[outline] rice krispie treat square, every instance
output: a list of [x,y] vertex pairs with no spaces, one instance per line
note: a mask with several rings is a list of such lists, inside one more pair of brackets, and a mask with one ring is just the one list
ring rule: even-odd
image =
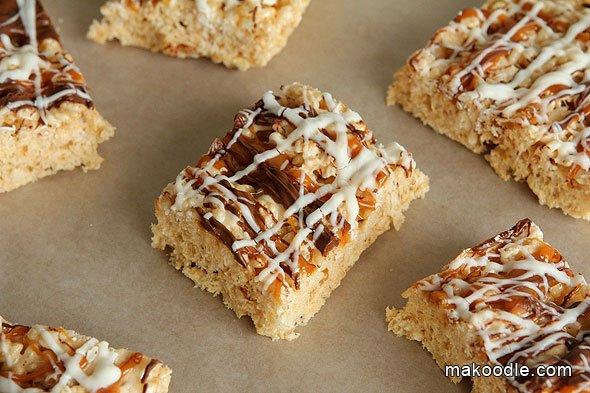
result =
[[[473,378],[473,392],[529,392],[542,393],[587,392],[590,387],[590,294],[588,285],[583,277],[571,270],[567,262],[559,252],[544,241],[541,230],[527,218],[508,230],[472,248],[465,250],[438,273],[417,282],[402,295],[408,300],[404,309],[388,309],[386,317],[390,330],[396,334],[420,342],[431,353],[440,367],[469,365],[510,366],[515,371],[517,365],[529,367],[529,375],[480,376]],[[558,367],[570,365],[570,370],[554,368],[555,376],[542,376],[534,370],[548,370],[548,366]]]
[[282,50],[291,34],[299,24],[310,0],[136,0],[109,0],[101,9],[103,20],[93,22],[87,37],[99,43],[117,39],[122,45],[135,46],[181,58],[191,58],[207,57],[228,67],[243,70],[253,67],[263,67],[277,54]]
[[43,392],[62,393],[167,393],[170,380],[171,370],[159,361],[142,354],[124,349],[112,349],[107,342],[80,335],[73,331],[62,328],[54,328],[38,325],[31,327],[9,323],[0,317],[0,392],[15,392],[39,393]]
[[153,226],[153,246],[170,252],[172,264],[204,289],[222,296],[226,305],[240,317],[246,315],[252,318],[258,333],[277,339],[292,339],[296,337],[295,328],[306,323],[320,308],[364,250],[392,225],[399,228],[403,221],[403,212],[412,200],[423,197],[428,188],[428,178],[415,167],[415,162],[403,147],[395,143],[385,147],[377,143],[361,117],[328,94],[300,84],[282,87],[279,93],[268,92],[252,108],[241,111],[235,118],[233,129],[224,137],[214,141],[208,153],[201,158],[196,166],[186,167],[156,201],[157,224]]
[[8,191],[61,170],[70,170],[81,165],[84,170],[99,168],[102,158],[97,154],[98,145],[112,136],[115,130],[95,109],[83,76],[70,55],[62,46],[59,37],[39,1],[31,0],[3,0],[0,4],[0,192]]
[[480,8],[470,8],[463,11],[448,25],[438,30],[426,47],[415,52],[404,67],[396,73],[394,81],[389,90],[388,104],[397,103],[437,131],[463,144],[476,153],[484,154],[497,173],[505,180],[512,178],[527,182],[542,204],[562,209],[565,213],[578,218],[590,219],[590,130],[587,115],[590,111],[590,50],[590,3],[586,0],[489,0]]

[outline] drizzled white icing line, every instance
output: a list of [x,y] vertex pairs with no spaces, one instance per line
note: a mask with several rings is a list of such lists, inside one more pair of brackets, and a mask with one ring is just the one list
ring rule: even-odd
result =
[[[18,67],[25,70],[18,75],[13,70],[11,75],[7,76],[3,75],[2,79],[26,80],[32,75],[36,76],[34,81],[35,87],[36,97],[41,97],[41,85],[42,81],[41,66],[46,66],[46,63],[39,57],[36,24],[36,0],[17,0],[19,11],[19,15],[29,40],[29,45],[25,45],[26,51],[26,63],[20,63],[18,57],[8,63],[12,63]],[[19,57],[17,48],[14,53],[8,55],[9,58],[14,58],[15,55]],[[26,78],[10,78],[10,76],[23,76],[26,75]],[[7,70],[2,69],[3,73]]]
[[[198,201],[202,192],[207,189],[214,193],[217,189],[226,199],[237,201],[237,197],[219,183],[223,181],[236,182],[256,170],[259,164],[276,157],[285,152],[293,151],[295,142],[302,139],[314,141],[333,158],[337,173],[333,183],[322,186],[314,192],[306,193],[302,186],[297,200],[278,217],[276,224],[263,231],[256,225],[256,221],[247,207],[238,205],[246,221],[257,235],[252,239],[236,240],[232,246],[234,252],[245,247],[256,247],[263,241],[276,255],[258,275],[257,280],[263,282],[266,289],[278,277],[284,274],[281,263],[286,263],[293,273],[297,273],[299,269],[298,259],[290,256],[298,256],[300,247],[308,242],[308,235],[320,236],[321,232],[312,229],[324,217],[330,217],[333,226],[339,230],[344,224],[344,217],[339,223],[335,222],[341,206],[344,207],[347,222],[354,228],[358,225],[356,220],[360,209],[356,195],[357,191],[376,188],[376,174],[389,164],[400,164],[409,169],[416,166],[410,155],[397,143],[386,148],[380,145],[374,147],[379,154],[363,146],[358,154],[352,159],[348,145],[347,126],[363,120],[358,114],[349,109],[343,112],[328,93],[323,96],[329,111],[320,113],[313,117],[305,107],[293,108],[282,107],[272,92],[268,91],[263,97],[264,110],[280,117],[285,117],[295,128],[286,138],[276,131],[270,135],[270,140],[276,144],[275,148],[255,155],[251,164],[229,177],[224,175],[210,176],[206,169],[197,172],[204,181],[197,191],[193,189],[194,179],[187,182],[184,178],[184,173],[180,174],[175,185],[175,189],[177,193],[174,208],[179,209],[184,206],[186,200]],[[286,250],[279,253],[271,238],[278,233],[289,217],[294,215],[301,218],[299,230]],[[303,209],[312,203],[328,194],[333,194],[322,206],[309,214],[303,223]],[[325,128],[335,131],[334,141],[322,133]],[[251,113],[244,129],[250,126],[259,112]],[[217,155],[214,160],[220,159]],[[233,141],[238,139],[234,136]]]
[[210,18],[212,14],[212,10],[209,5],[207,1],[208,0],[195,0],[196,6],[199,13],[203,15],[206,19]]
[[[590,158],[587,153],[590,149],[590,128],[585,128],[580,132],[574,134],[571,140],[560,140],[558,135],[549,135],[548,139],[551,141],[546,144],[550,151],[556,151],[559,163],[566,166],[572,166],[577,165],[586,171],[590,170]],[[581,144],[583,151],[579,152],[577,146]]]
[[[175,183],[176,199],[172,209],[176,211],[182,210],[188,200],[191,207],[193,207],[197,205],[201,195],[196,192],[192,187],[196,180],[195,178],[188,181],[185,180],[185,171],[182,171],[178,176]],[[236,131],[226,148],[227,149],[231,148],[245,130],[249,128],[253,123],[256,117],[260,114],[261,110],[259,109],[252,111],[247,109],[240,112],[247,116],[244,126]],[[204,168],[198,168],[195,177],[208,177],[207,172],[212,169],[216,162],[220,159],[223,154],[220,152],[215,155],[206,165]]]
[[[93,338],[88,339],[85,344],[78,348],[73,356],[69,355],[68,353],[48,330],[42,326],[37,325],[32,328],[39,333],[45,346],[55,353],[59,360],[63,362],[65,370],[61,375],[56,385],[52,388],[51,393],[60,393],[73,380],[77,382],[80,386],[93,393],[103,388],[110,386],[119,380],[121,376],[121,370],[113,363],[117,360],[117,355],[115,351],[111,350],[106,342],[100,342]],[[85,356],[89,363],[93,362],[94,369],[92,374],[88,374],[80,367],[80,363]]]
[[38,46],[36,24],[36,0],[17,0],[17,4],[19,8],[19,15],[24,27],[26,33],[29,37],[30,45],[37,49]]
[[4,58],[0,62],[0,83],[4,83],[8,80],[28,80],[31,75],[39,73],[41,67],[47,67],[47,63],[38,55],[36,49],[34,49],[32,45],[26,45],[19,48],[15,48],[12,54]]
[[[0,35],[0,41],[4,48],[0,48],[0,52],[5,56],[0,62],[0,83],[4,83],[10,80],[19,81],[27,81],[33,75],[36,97],[35,101],[17,101],[8,103],[6,107],[12,110],[28,105],[36,107],[40,112],[41,117],[45,120],[45,111],[51,104],[68,95],[75,95],[90,101],[91,97],[86,93],[73,85],[49,97],[42,96],[42,70],[51,70],[51,65],[40,56],[37,35],[37,27],[36,0],[17,0],[19,12],[4,22],[3,26],[13,23],[20,18],[24,27],[25,33],[29,39],[29,43],[21,47],[15,47],[7,34]],[[68,69],[78,70],[76,66],[62,59],[60,64]]]

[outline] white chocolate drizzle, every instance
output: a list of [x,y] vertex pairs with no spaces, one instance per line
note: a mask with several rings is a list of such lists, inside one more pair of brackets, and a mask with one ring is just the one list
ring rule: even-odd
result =
[[[110,349],[107,342],[100,342],[93,338],[88,339],[81,347],[76,350],[74,355],[69,355],[55,337],[43,326],[37,325],[33,327],[40,335],[44,344],[64,363],[65,370],[60,376],[58,381],[52,389],[51,393],[60,393],[72,380],[77,382],[81,386],[92,393],[96,392],[100,389],[108,387],[118,381],[121,376],[121,371],[115,364],[117,357],[116,352]],[[84,357],[93,363],[94,371],[89,375],[81,368],[80,363]]]
[[[395,143],[387,147],[375,144],[370,148],[363,145],[353,158],[348,144],[349,128],[362,121],[361,116],[349,109],[345,109],[328,94],[324,94],[322,98],[328,108],[317,113],[305,105],[296,108],[282,107],[272,91],[264,94],[259,109],[242,111],[245,118],[244,126],[237,130],[222,152],[227,151],[261,114],[269,114],[286,120],[295,129],[285,136],[275,131],[269,137],[275,148],[255,154],[250,164],[228,176],[224,174],[211,175],[210,170],[223,154],[218,153],[202,168],[188,168],[179,175],[174,185],[175,199],[172,209],[176,211],[202,206],[206,194],[209,201],[218,197],[236,204],[253,235],[244,234],[244,238],[234,241],[231,247],[235,253],[247,247],[259,250],[267,246],[274,254],[268,258],[266,265],[255,278],[267,288],[278,278],[284,277],[286,267],[295,275],[299,270],[299,256],[303,249],[311,247],[328,225],[338,231],[347,223],[355,230],[360,209],[356,192],[367,190],[375,192],[377,188],[376,175],[391,165],[398,165],[409,171],[415,167],[414,161],[404,148]],[[252,174],[260,165],[285,153],[294,152],[297,144],[304,143],[313,142],[331,158],[335,171],[334,179],[312,191],[307,191],[303,186],[304,174],[301,170],[298,196],[292,204],[274,212],[272,223],[264,229],[259,226],[247,203],[222,184],[234,184]],[[291,217],[296,217],[299,227],[286,248],[280,252],[273,239]],[[321,206],[304,214],[304,209],[321,200]],[[332,139],[325,134],[324,129],[334,133]],[[211,218],[215,214],[207,215],[205,219]]]

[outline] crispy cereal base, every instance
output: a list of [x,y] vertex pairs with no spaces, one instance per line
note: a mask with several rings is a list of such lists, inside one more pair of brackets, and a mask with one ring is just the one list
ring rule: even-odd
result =
[[289,37],[298,25],[310,0],[297,0],[281,1],[278,7],[258,7],[255,13],[245,12],[243,6],[238,6],[231,10],[219,12],[225,15],[214,14],[208,19],[198,13],[194,0],[177,0],[173,6],[168,1],[148,2],[141,6],[126,0],[110,0],[100,8],[104,19],[92,23],[88,33],[88,38],[98,43],[102,43],[117,39],[122,45],[139,47],[181,58],[194,58],[207,57],[217,63],[222,63],[228,67],[243,70],[253,67],[263,67],[285,46]]
[[0,121],[6,128],[14,127],[13,131],[0,131],[0,192],[6,192],[62,170],[71,170],[81,166],[84,171],[99,168],[102,160],[98,153],[98,145],[113,136],[114,128],[95,110],[81,104],[67,102],[46,112],[46,123],[39,122],[39,115],[36,110],[24,108],[16,112],[7,111],[0,116]]

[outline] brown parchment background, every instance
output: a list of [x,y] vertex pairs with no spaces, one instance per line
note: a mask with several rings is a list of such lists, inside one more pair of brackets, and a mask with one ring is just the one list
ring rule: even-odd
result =
[[[62,35],[64,43],[86,75],[99,111],[118,128],[116,136],[100,148],[106,160],[101,170],[85,174],[81,171],[65,172],[0,196],[0,314],[17,323],[59,325],[158,357],[173,368],[171,392],[341,392],[345,391],[446,392],[468,391],[470,384],[456,386],[446,380],[428,354],[417,343],[398,338],[387,331],[384,316],[386,305],[402,306],[401,292],[414,281],[436,271],[461,250],[511,226],[517,220],[528,215],[544,229],[547,239],[561,250],[577,270],[590,275],[590,263],[587,258],[590,223],[567,217],[559,211],[540,206],[525,185],[500,180],[482,157],[435,133],[399,109],[385,106],[385,92],[394,70],[439,27],[465,7],[477,4],[478,0],[314,0],[285,50],[265,68],[242,72],[227,70],[206,60],[179,60],[113,44],[101,47],[85,39],[87,27],[99,14],[100,0],[45,0],[45,5]],[[389,231],[370,247],[324,306],[294,342],[278,342],[256,335],[248,318],[239,319],[216,298],[192,287],[191,282],[168,265],[166,257],[150,247],[153,200],[186,164],[195,162],[215,136],[223,135],[231,126],[234,113],[258,100],[263,92],[297,80],[330,92],[357,110],[384,143],[395,139],[412,151],[420,168],[431,177],[431,190],[425,200],[412,204],[401,232]]]

